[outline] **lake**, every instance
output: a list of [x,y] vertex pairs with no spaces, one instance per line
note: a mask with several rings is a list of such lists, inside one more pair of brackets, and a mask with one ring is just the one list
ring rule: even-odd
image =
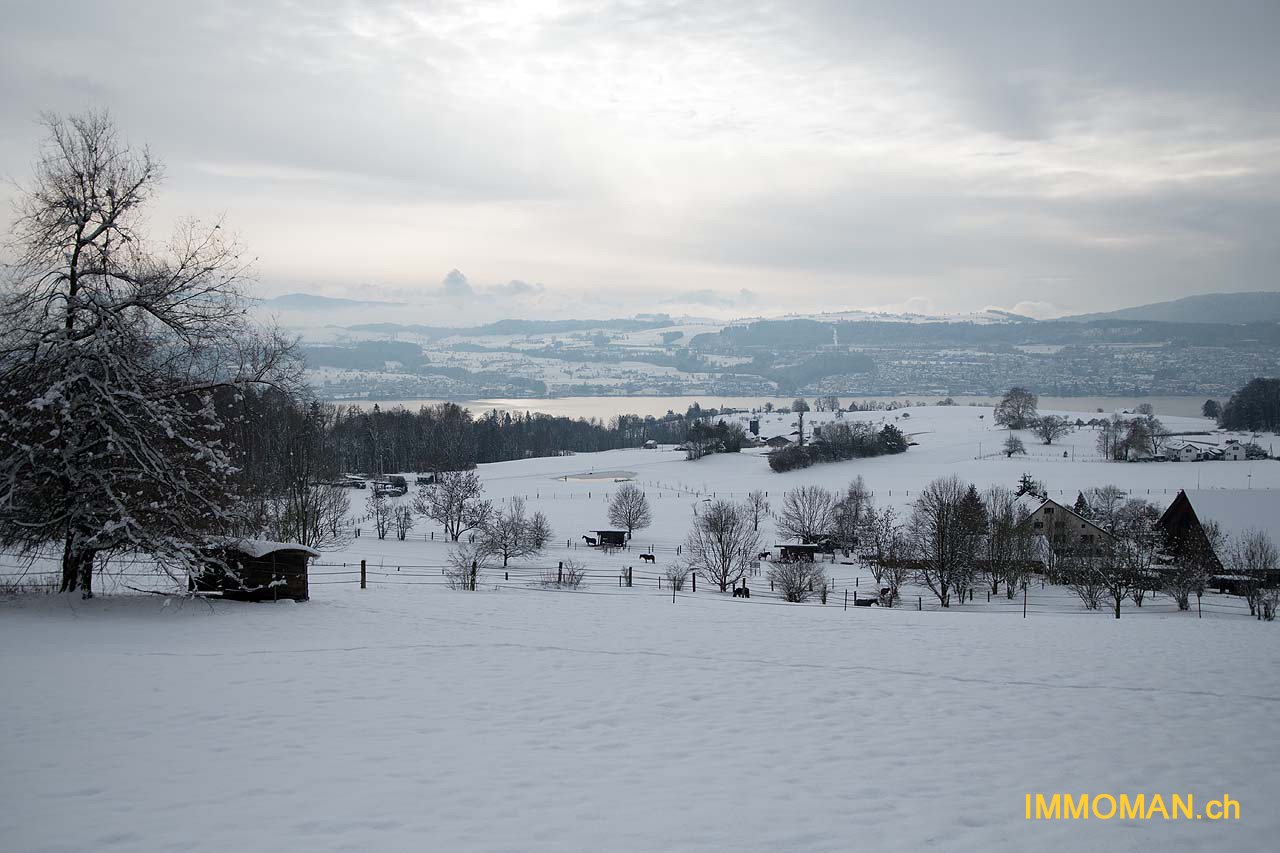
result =
[[[551,398],[461,400],[452,401],[477,413],[492,409],[515,412],[536,412],[578,418],[594,418],[604,421],[621,413],[660,417],[670,411],[682,413],[696,401],[703,407],[750,409],[772,403],[775,407],[788,406],[793,398],[693,395],[689,396],[636,396],[632,397],[574,396]],[[1105,412],[1131,410],[1143,403],[1151,403],[1157,415],[1199,416],[1204,397],[1157,396],[1153,397],[1055,397],[1041,396],[1038,408],[1049,411],[1094,412],[1100,409]],[[377,403],[383,410],[399,406],[413,410],[443,401],[436,399],[405,399],[401,400],[338,400],[333,402],[368,409]],[[910,402],[936,403],[945,397],[922,395],[884,396],[837,396],[846,407],[852,401]],[[970,396],[952,395],[952,399],[959,405],[975,404],[994,405],[1000,396]]]

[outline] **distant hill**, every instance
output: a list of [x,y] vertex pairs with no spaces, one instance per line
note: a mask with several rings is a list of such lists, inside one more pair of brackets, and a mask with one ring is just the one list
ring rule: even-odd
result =
[[1149,321],[1177,323],[1208,323],[1239,324],[1269,322],[1280,322],[1280,292],[1245,292],[1196,295],[1170,301],[1148,304],[1109,312],[1085,314],[1062,318],[1063,320],[1084,322],[1102,320]]
[[265,300],[264,304],[283,309],[298,310],[323,310],[361,306],[400,306],[405,303],[336,298],[304,293],[291,293]]

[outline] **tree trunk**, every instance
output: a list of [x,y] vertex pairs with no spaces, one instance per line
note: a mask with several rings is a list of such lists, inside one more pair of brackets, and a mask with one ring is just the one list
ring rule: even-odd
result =
[[62,578],[60,592],[73,592],[80,588],[82,592],[82,598],[93,598],[92,577],[95,552],[90,549],[78,549],[69,536],[64,546],[64,553],[62,563]]

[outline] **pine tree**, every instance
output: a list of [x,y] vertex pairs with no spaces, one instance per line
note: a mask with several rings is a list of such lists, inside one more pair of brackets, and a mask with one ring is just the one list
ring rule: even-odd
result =
[[1073,509],[1076,514],[1083,518],[1087,519],[1092,517],[1091,509],[1083,493],[1084,492],[1080,492],[1075,502]]

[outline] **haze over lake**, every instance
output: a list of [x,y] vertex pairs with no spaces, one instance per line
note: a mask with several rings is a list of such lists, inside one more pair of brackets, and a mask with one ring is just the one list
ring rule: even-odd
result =
[[[682,413],[695,402],[703,407],[748,409],[761,407],[767,402],[777,407],[790,405],[793,397],[717,397],[705,395],[687,396],[637,396],[631,397],[579,396],[575,397],[460,400],[450,401],[476,412],[492,410],[519,412],[529,411],[576,418],[595,418],[603,420],[622,414],[660,417],[670,411]],[[1159,415],[1198,416],[1205,399],[1184,396],[1116,397],[1058,397],[1040,396],[1039,403],[1043,411],[1095,412],[1101,410],[1107,413],[1129,411],[1143,403],[1150,403]],[[394,399],[388,400],[350,399],[328,401],[340,404],[369,408],[376,404],[384,410],[399,406],[412,410],[445,401],[438,399]],[[948,397],[921,395],[893,396],[837,396],[845,407],[852,401],[905,402],[934,404]],[[950,397],[957,405],[973,404],[992,406],[998,401],[997,397],[955,395]]]

